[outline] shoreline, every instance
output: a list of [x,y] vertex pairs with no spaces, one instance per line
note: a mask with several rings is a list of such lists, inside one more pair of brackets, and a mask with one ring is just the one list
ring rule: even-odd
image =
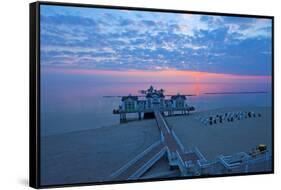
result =
[[[140,120],[136,118],[129,118],[127,123],[119,123],[119,121],[117,118],[116,121],[118,123],[109,125],[104,125],[93,128],[88,128],[80,130],[74,129],[70,131],[64,132],[60,132],[58,133],[45,135],[40,138],[45,138],[49,137],[62,135],[70,133],[74,133],[86,131],[96,130],[105,129],[103,128],[117,127],[117,126],[126,124],[131,123],[138,123],[143,121],[147,121],[154,120],[154,118],[150,119],[144,119]],[[218,108],[208,109],[203,109],[199,111],[196,110],[192,112],[191,111],[189,116],[196,114],[203,114],[207,112],[223,110],[230,110],[242,108],[243,107],[235,107]],[[273,108],[270,106],[249,106],[247,107],[262,108]],[[181,114],[177,114],[179,115],[165,116],[165,118],[181,116]]]

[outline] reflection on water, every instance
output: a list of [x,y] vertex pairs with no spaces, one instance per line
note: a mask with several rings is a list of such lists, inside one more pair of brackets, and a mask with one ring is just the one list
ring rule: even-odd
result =
[[[132,94],[137,96],[139,90],[146,89],[151,85],[156,87],[165,89],[165,94],[174,94],[178,93],[185,94],[194,94],[197,96],[188,97],[191,105],[195,106],[197,111],[224,107],[243,106],[271,106],[271,83],[230,83],[226,84],[222,83],[138,83],[106,83],[83,80],[76,81],[60,80],[47,80],[41,83],[41,134],[44,136],[72,131],[96,128],[104,126],[119,124],[119,115],[112,115],[112,110],[119,106],[121,98],[116,97],[112,98],[105,98],[102,96],[116,96]],[[225,91],[229,92],[262,91],[266,91],[269,93],[251,94],[229,94],[207,95],[204,93],[213,92],[223,92]]]

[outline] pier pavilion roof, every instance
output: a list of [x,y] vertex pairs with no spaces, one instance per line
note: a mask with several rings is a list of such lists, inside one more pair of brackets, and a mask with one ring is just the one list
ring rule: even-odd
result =
[[146,98],[151,98],[155,97],[164,98],[165,97],[163,93],[157,91],[157,92],[148,93],[146,96]]
[[138,99],[138,96],[134,96],[130,95],[128,96],[124,96],[122,97],[122,101],[127,101],[125,100],[131,99],[135,101],[139,100]]

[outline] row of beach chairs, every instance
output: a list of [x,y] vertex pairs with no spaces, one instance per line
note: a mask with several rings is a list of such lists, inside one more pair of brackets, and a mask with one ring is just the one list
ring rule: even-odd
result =
[[232,122],[245,119],[253,118],[262,117],[261,113],[256,113],[252,111],[239,111],[237,112],[230,112],[213,114],[211,115],[205,116],[198,118],[197,119],[206,125],[214,125],[226,122]]

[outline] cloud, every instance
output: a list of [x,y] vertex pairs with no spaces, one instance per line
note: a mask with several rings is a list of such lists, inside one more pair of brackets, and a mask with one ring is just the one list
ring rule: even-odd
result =
[[226,24],[229,30],[228,29],[229,34],[234,36],[234,38],[241,40],[243,40],[251,38],[271,38],[271,20],[267,19],[251,19],[251,21],[250,22],[247,18],[246,21],[242,22],[242,21],[233,20],[227,23]]
[[41,7],[41,64],[51,67],[62,67],[90,69],[114,70],[128,70],[132,69],[141,70],[163,70],[167,69],[182,70],[205,71],[220,73],[224,73],[248,75],[269,75],[271,72],[271,23],[269,19],[260,19],[236,17],[214,16],[168,13],[110,10],[89,8],[85,13],[81,8],[75,7],[64,9],[57,11],[53,8],[47,7]]

